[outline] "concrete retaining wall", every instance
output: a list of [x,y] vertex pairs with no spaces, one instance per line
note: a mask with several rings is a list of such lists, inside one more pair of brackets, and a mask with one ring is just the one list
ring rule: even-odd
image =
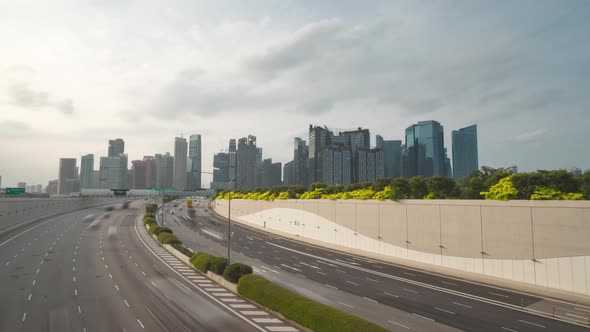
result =
[[[232,219],[330,244],[390,257],[396,257],[477,274],[550,288],[590,295],[590,201],[512,201],[506,202],[471,200],[408,200],[397,202],[362,201],[296,200],[257,201],[245,200],[232,200]],[[227,216],[227,200],[214,202],[217,213]]]

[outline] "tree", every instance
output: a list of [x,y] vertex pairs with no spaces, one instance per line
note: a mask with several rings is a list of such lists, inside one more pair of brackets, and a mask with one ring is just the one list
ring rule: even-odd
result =
[[409,198],[411,193],[410,190],[409,183],[408,179],[404,178],[396,178],[391,180],[392,192],[391,199],[396,200],[401,199],[405,199]]
[[458,196],[458,191],[455,182],[452,178],[439,176],[435,176],[426,179],[426,181],[429,198],[444,199],[450,198],[454,198]]
[[310,185],[310,190],[313,191],[316,189],[321,188],[326,188],[327,186],[327,185],[320,182],[315,182]]
[[383,191],[387,186],[391,185],[391,179],[387,178],[379,178],[381,179],[377,179],[375,183],[372,185],[372,189],[377,192]]
[[426,182],[424,178],[422,177],[416,176],[414,177],[413,177],[409,180],[410,198],[415,199],[422,199],[428,194],[428,190]]
[[490,187],[489,191],[480,193],[484,195],[486,200],[504,200],[516,199],[518,196],[518,190],[514,186],[512,180],[513,175],[506,177],[502,179],[496,184]]
[[581,191],[586,199],[590,200],[590,170],[588,170],[580,177],[581,183]]
[[482,199],[483,197],[480,193],[489,189],[485,185],[484,181],[480,177],[476,175],[477,176],[472,176],[464,177],[459,180],[457,184],[458,189],[460,192],[460,197],[463,199]]

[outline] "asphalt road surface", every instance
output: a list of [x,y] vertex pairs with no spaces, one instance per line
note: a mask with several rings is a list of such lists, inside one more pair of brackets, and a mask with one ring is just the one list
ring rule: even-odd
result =
[[[240,331],[253,331],[257,330],[217,304],[199,294],[188,281],[178,275],[149,252],[138,237],[133,224],[141,211],[134,209],[113,211],[106,217],[103,209],[94,208],[70,213],[30,225],[17,232],[0,236],[0,331]],[[132,207],[140,208],[136,202]]]
[[[468,331],[588,331],[587,325],[590,308],[586,306],[550,300],[532,295],[426,272],[326,249],[287,239],[232,222],[232,250],[261,263],[255,268],[261,272],[273,270],[291,274],[307,280],[354,295],[368,302],[375,302],[401,310],[421,319]],[[227,230],[226,220],[215,215],[204,200],[195,203],[195,213],[191,215],[181,203],[176,207],[167,206],[164,221],[188,246],[199,246],[187,235],[192,231],[220,245],[226,246]],[[547,301],[555,305],[559,319],[566,319],[579,325],[534,314],[534,308],[541,308]],[[390,328],[395,329],[400,328],[394,320]],[[413,327],[404,324],[403,329]]]

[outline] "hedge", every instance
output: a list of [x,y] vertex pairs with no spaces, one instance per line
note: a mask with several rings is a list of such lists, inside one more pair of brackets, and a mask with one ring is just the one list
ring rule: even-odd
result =
[[194,253],[182,244],[174,243],[171,245],[177,250],[186,256],[190,258],[191,257],[195,254]]
[[175,243],[179,244],[183,243],[179,240],[177,238],[174,234],[163,232],[164,233],[160,233],[157,237],[158,242],[165,244],[173,245]]
[[191,258],[191,262],[196,269],[204,273],[206,273],[208,270],[210,262],[213,256],[210,255],[206,253],[204,253],[200,252],[196,254]]
[[155,213],[155,212],[157,209],[157,205],[155,204],[146,204],[145,208],[145,212],[148,213]]
[[226,258],[218,257],[213,256],[211,260],[209,265],[208,270],[213,272],[218,275],[222,276],[227,266],[227,260]]
[[153,213],[144,213],[143,220],[147,219],[148,218],[153,218],[155,217]]
[[243,276],[239,279],[237,289],[239,294],[258,303],[271,310],[278,312],[288,319],[292,320],[316,332],[329,332],[334,331],[349,332],[364,331],[368,332],[375,331],[388,331],[388,330],[368,321],[304,297],[287,289],[273,283],[266,279],[256,275],[251,274]]
[[155,234],[156,231],[160,228],[158,224],[154,223],[152,224],[150,224],[150,226],[148,230],[148,233],[151,235]]
[[243,276],[248,274],[252,274],[253,272],[252,268],[248,265],[240,263],[235,263],[233,264],[232,264],[226,268],[223,274],[224,279],[233,283],[237,283],[239,279]]
[[163,232],[173,234],[173,232],[170,228],[166,227],[158,227],[154,232],[155,235],[158,235]]
[[149,217],[151,218],[145,218],[143,222],[144,222],[144,225],[153,224],[157,224],[156,219]]

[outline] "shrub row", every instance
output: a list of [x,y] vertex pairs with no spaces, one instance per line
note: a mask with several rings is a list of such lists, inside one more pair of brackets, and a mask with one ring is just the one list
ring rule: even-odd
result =
[[283,315],[283,316],[300,324],[305,327],[317,332],[339,331],[344,332],[364,331],[368,332],[373,331],[387,331],[387,330],[373,323],[304,297],[287,289],[275,284],[268,280],[256,275],[251,274],[243,276],[239,279],[237,289],[239,294]]
[[252,268],[248,265],[240,263],[234,263],[227,267],[223,273],[223,275],[224,279],[233,283],[237,283],[241,277],[248,274],[252,274],[253,272]]
[[167,244],[172,245],[176,243],[177,244],[182,244],[182,243],[174,234],[165,232],[161,232],[157,237],[158,242],[162,243],[163,244]]
[[177,243],[173,243],[172,246],[177,250],[189,258],[193,256],[194,254],[191,250],[186,247],[181,243],[179,244]]
[[145,208],[145,212],[147,213],[151,213],[152,214],[156,212],[157,208],[157,204],[146,204]]

